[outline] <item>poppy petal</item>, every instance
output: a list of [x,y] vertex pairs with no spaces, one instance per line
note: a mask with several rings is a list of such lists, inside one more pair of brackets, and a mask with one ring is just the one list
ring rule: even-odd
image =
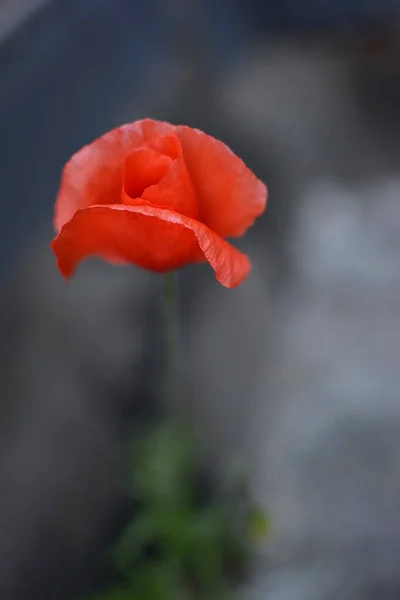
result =
[[225,144],[198,130],[185,126],[180,126],[176,128],[180,139],[187,168],[197,195],[199,206],[199,219],[223,238],[243,235],[246,231],[264,211],[266,207],[267,193],[266,187]]
[[181,144],[179,138],[175,135],[163,135],[151,139],[147,141],[147,145],[152,149],[161,154],[168,156],[173,159],[175,159],[182,155],[182,149]]
[[65,277],[70,277],[79,262],[91,256],[100,256],[114,262],[135,264],[143,268],[158,272],[165,272],[182,267],[186,264],[207,260],[215,272],[217,280],[226,287],[232,288],[238,286],[246,277],[250,270],[250,262],[247,256],[222,239],[200,222],[167,209],[146,205],[126,205],[119,204],[110,206],[94,206],[77,211],[71,220],[65,225],[52,243],[53,250],[57,256],[59,268]]
[[120,197],[122,185],[121,168],[124,159],[136,149],[160,136],[167,137],[164,145],[173,159],[176,154],[176,143],[171,142],[170,138],[175,135],[175,127],[165,122],[160,122],[147,119],[118,127],[100,137],[74,154],[64,167],[60,188],[56,202],[54,223],[57,232],[70,220],[76,211],[94,204],[112,204],[120,201]]

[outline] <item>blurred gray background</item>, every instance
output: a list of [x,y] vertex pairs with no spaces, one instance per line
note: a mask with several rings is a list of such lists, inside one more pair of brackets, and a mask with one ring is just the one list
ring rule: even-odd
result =
[[75,150],[113,126],[147,116],[196,126],[227,142],[270,187],[269,211],[239,244],[253,259],[253,274],[239,290],[227,291],[217,285],[207,265],[183,270],[180,281],[183,334],[182,373],[185,383],[185,402],[171,409],[190,417],[203,444],[205,461],[222,481],[233,464],[246,465],[255,495],[271,513],[273,528],[243,595],[260,600],[397,600],[400,596],[400,41],[399,0],[241,0],[0,0],[0,357],[0,597],[8,600],[67,599],[91,585],[98,555],[121,504],[117,451],[119,440],[163,410],[158,382],[161,376],[160,278],[136,269],[117,269],[91,260],[68,285],[58,273],[50,250],[52,210],[62,166]]

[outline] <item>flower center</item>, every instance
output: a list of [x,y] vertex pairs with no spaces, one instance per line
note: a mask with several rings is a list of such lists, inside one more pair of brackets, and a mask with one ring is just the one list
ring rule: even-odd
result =
[[149,148],[138,148],[125,159],[122,171],[123,183],[125,192],[130,199],[140,198],[145,190],[152,185],[156,185],[168,171],[172,160],[170,157]]

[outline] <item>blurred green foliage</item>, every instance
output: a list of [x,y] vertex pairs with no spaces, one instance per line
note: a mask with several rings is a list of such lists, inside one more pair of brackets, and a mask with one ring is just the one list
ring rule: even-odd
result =
[[168,422],[157,428],[135,444],[131,484],[136,497],[140,498],[142,508],[127,525],[111,552],[111,559],[119,576],[119,584],[105,592],[92,596],[90,600],[221,600],[232,596],[232,583],[245,569],[255,543],[266,536],[268,529],[268,521],[263,513],[254,508],[243,485],[237,487],[229,499],[223,498],[199,502],[196,481],[198,477],[198,464],[193,439],[188,430]]

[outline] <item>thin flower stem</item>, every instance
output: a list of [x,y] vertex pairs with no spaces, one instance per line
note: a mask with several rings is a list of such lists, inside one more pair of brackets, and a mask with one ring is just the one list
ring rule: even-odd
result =
[[165,348],[166,352],[165,361],[165,389],[166,399],[168,404],[173,403],[176,398],[178,390],[178,370],[179,348],[179,334],[178,311],[178,289],[177,282],[178,278],[176,272],[171,272],[165,275]]

